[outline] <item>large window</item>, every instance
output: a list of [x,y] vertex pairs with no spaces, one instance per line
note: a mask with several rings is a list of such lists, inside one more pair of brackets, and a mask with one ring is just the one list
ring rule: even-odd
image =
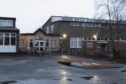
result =
[[77,48],[77,37],[73,37],[71,38],[70,39],[70,48]]
[[3,33],[0,33],[0,45],[3,45]]
[[70,48],[82,48],[82,45],[83,41],[81,37],[71,37],[70,40]]
[[16,45],[16,34],[14,33],[0,33],[0,45]]
[[0,19],[0,27],[13,27],[13,20],[6,20]]

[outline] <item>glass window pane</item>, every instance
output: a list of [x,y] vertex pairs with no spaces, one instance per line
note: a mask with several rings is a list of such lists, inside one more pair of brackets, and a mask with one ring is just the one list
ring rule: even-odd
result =
[[0,19],[0,27],[13,27],[13,20],[4,20]]
[[30,48],[34,47],[33,46],[33,42],[30,42]]
[[40,51],[43,51],[43,47],[40,47]]
[[36,42],[36,46],[39,46],[39,42]]
[[40,42],[40,46],[43,46],[43,42]]
[[5,45],[9,45],[9,37],[5,37],[5,43],[4,41]]
[[3,37],[0,37],[0,45],[3,45]]
[[3,33],[0,33],[0,37],[3,37]]
[[16,45],[16,38],[15,37],[11,37],[11,45]]
[[5,33],[5,37],[9,37],[9,33]]
[[15,34],[11,34],[11,37],[15,37],[17,35]]

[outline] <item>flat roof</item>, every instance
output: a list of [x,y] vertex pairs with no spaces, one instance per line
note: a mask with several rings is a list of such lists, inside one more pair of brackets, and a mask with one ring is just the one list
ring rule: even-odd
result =
[[1,17],[0,15],[0,19],[11,19],[16,20],[16,18],[14,17]]

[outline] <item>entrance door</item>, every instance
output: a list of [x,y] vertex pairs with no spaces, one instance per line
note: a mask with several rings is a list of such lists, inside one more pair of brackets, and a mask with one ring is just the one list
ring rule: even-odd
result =
[[39,40],[35,42],[36,52],[41,53],[39,52],[44,52],[44,41],[43,40]]

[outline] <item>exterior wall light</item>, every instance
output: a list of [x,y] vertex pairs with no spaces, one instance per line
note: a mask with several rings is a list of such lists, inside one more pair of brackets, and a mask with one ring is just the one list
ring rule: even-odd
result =
[[97,35],[95,35],[97,34],[93,35],[93,37],[96,41],[97,39]]
[[67,38],[67,34],[63,34],[62,36],[64,40],[65,39]]

